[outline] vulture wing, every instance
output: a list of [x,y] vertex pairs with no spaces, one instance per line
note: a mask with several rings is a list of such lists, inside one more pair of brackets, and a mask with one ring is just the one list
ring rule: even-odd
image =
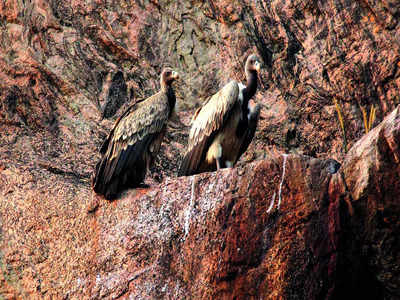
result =
[[108,137],[103,144],[100,151],[104,155],[96,167],[95,177],[93,179],[93,186],[95,191],[106,196],[106,198],[111,198],[121,187],[129,185],[138,185],[144,178],[147,169],[146,154],[159,149],[151,149],[151,145],[154,140],[163,136],[163,132],[167,122],[170,109],[165,94],[157,93],[144,101],[137,103],[128,109],[116,122]]
[[192,125],[189,136],[188,148],[182,162],[178,175],[181,176],[186,176],[194,174],[204,158],[215,136],[224,125],[229,116],[230,111],[238,100],[239,90],[238,83],[235,81],[231,81],[205,103],[200,110],[196,111],[195,119],[192,121]]

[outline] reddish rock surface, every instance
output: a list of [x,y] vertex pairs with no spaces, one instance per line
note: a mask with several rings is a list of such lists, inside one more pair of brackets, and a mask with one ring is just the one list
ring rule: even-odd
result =
[[[395,1],[305,1],[301,0],[241,1],[22,1],[0,2],[0,245],[0,298],[161,298],[232,298],[336,299],[355,298],[396,299],[399,295],[399,154],[400,50],[400,5]],[[178,108],[158,160],[147,180],[152,188],[127,191],[118,201],[108,202],[94,197],[88,182],[98,157],[97,149],[116,118],[127,105],[154,92],[158,86],[158,73],[163,65],[171,65],[181,73],[183,79],[177,84]],[[197,105],[231,78],[243,80],[243,63],[249,52],[257,52],[266,65],[260,77],[262,83],[256,99],[262,106],[261,118],[255,139],[237,168],[185,178],[174,178],[185,145],[190,117]],[[376,109],[375,129],[365,136],[362,110],[369,112],[373,105]],[[342,109],[344,134],[339,124],[334,99]],[[338,159],[343,165],[338,173],[330,174],[335,165],[328,158]]]
[[336,167],[334,161],[295,155],[273,155],[267,159],[236,168],[176,179],[167,179],[163,184],[147,189],[139,189],[126,192],[121,199],[111,202],[99,199],[98,207],[88,209],[83,199],[91,199],[90,191],[78,183],[66,182],[60,185],[59,175],[48,174],[56,184],[32,188],[35,179],[21,176],[23,171],[7,168],[1,172],[2,193],[7,196],[2,202],[2,239],[3,296],[10,299],[14,295],[34,297],[89,297],[93,299],[127,297],[176,299],[180,298],[231,299],[263,298],[308,299],[341,299],[345,296],[372,296],[376,299],[395,299],[399,294],[398,264],[400,259],[398,249],[400,224],[397,218],[400,208],[397,196],[399,191],[400,113],[397,108],[388,118],[352,148],[339,172],[332,174]]

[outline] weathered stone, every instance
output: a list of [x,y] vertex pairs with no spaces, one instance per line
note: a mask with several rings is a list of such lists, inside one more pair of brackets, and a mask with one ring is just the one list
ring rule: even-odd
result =
[[[399,288],[399,140],[400,37],[399,4],[394,0],[344,1],[263,0],[253,1],[79,1],[12,1],[0,1],[0,217],[0,298],[116,298],[120,296],[144,298],[258,298],[317,299],[371,298],[397,299]],[[158,73],[164,65],[171,65],[183,76],[177,86],[177,115],[170,126],[159,157],[148,179],[152,188],[127,191],[118,201],[107,202],[92,195],[89,180],[98,157],[97,149],[115,120],[126,106],[153,93],[159,87]],[[244,80],[243,63],[249,52],[257,52],[264,61],[260,87],[255,100],[263,106],[256,137],[237,168],[185,178],[174,178],[187,138],[188,126],[194,109],[230,79]],[[362,111],[370,112],[373,105],[376,109],[375,129],[366,136]],[[340,128],[334,99],[342,111],[344,131]]]
[[[265,160],[237,168],[176,179],[168,179],[158,187],[128,191],[119,201],[109,202],[100,199],[94,212],[87,213],[81,198],[93,198],[88,188],[79,184],[72,190],[70,181],[63,183],[58,178],[63,175],[49,175],[56,184],[31,187],[36,178],[24,176],[23,168],[2,170],[2,191],[9,201],[2,200],[2,215],[3,241],[14,241],[3,249],[3,280],[6,292],[13,291],[21,295],[40,296],[107,297],[132,296],[142,298],[274,298],[279,297],[309,299],[332,298],[347,295],[374,295],[378,298],[395,299],[398,289],[398,234],[400,229],[397,217],[400,207],[398,200],[398,163],[377,159],[377,155],[394,158],[400,156],[400,116],[397,108],[386,120],[352,148],[339,172],[331,174],[331,162],[299,155],[274,155]],[[359,164],[368,170],[376,169],[374,174],[357,172]],[[356,192],[361,187],[370,193]],[[376,179],[389,184],[377,184]],[[388,143],[379,142],[384,138]]]

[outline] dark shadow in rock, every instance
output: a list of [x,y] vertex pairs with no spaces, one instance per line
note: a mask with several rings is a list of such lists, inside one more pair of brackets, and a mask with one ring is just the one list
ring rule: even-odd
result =
[[113,76],[110,88],[108,93],[107,100],[104,106],[102,114],[102,119],[106,118],[110,118],[115,115],[118,110],[127,100],[127,86],[122,72],[119,71]]

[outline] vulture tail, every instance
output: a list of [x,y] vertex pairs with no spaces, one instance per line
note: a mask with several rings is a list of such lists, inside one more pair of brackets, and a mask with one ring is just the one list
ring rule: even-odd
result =
[[105,198],[109,200],[115,199],[122,190],[128,188],[138,187],[143,181],[147,172],[148,160],[152,159],[148,152],[148,148],[153,138],[153,134],[151,134],[138,141],[134,144],[118,150],[118,154],[114,158],[110,159],[108,155],[104,155],[97,165],[95,175],[93,178],[92,183],[94,191],[98,194],[104,195]]
[[205,147],[204,147],[206,143],[206,139],[203,139],[199,144],[194,147],[189,151],[185,154],[178,172],[178,176],[189,176],[198,173],[198,169],[202,160],[205,158],[205,153],[203,153]]

